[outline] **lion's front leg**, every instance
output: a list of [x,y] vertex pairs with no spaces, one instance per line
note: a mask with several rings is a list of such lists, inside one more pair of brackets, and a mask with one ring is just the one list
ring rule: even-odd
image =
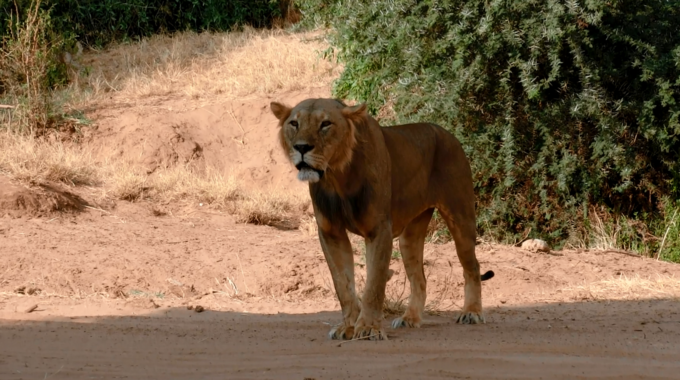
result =
[[387,336],[382,327],[383,309],[387,279],[392,248],[392,241],[391,226],[389,223],[385,226],[381,226],[373,239],[366,238],[366,256],[367,278],[366,286],[362,299],[362,304],[361,313],[357,320],[354,331],[354,339],[387,340]]
[[355,291],[354,264],[353,256],[350,242],[345,230],[337,228],[328,228],[324,231],[320,224],[319,233],[320,241],[333,281],[337,296],[341,306],[343,317],[343,321],[339,324],[330,330],[329,335],[330,339],[351,339],[355,332],[355,323],[360,313],[361,308]]

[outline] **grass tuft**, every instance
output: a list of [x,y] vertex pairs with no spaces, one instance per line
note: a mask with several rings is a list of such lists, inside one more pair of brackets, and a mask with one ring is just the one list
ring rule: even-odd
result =
[[623,274],[618,276],[595,282],[565,288],[564,291],[573,292],[577,298],[582,298],[598,300],[627,300],[680,298],[680,279],[670,275],[662,275],[658,274],[654,276],[644,277],[637,275],[628,276]]
[[69,185],[96,185],[100,183],[99,171],[90,151],[77,146],[69,146],[60,142],[50,142],[23,135],[11,133],[0,133],[0,172],[22,182],[31,183],[39,183],[47,181],[59,182]]

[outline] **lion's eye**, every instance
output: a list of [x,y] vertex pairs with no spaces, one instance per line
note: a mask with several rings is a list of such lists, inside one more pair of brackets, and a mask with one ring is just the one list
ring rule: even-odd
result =
[[326,120],[321,123],[321,128],[325,128],[331,125],[331,122],[327,120]]
[[294,120],[293,120],[289,122],[290,125],[296,128],[298,127],[298,122]]

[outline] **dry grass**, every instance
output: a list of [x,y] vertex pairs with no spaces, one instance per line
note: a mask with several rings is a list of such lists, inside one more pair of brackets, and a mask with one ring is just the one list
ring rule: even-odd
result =
[[219,209],[224,209],[231,202],[239,198],[239,186],[233,178],[227,178],[211,171],[201,173],[188,166],[178,166],[160,170],[149,176],[141,167],[126,161],[121,160],[109,162],[106,168],[109,173],[107,186],[112,197],[133,201],[144,199],[153,200],[163,204],[185,200],[193,202],[210,204]]
[[41,0],[35,0],[30,2],[22,20],[17,14],[12,13],[2,17],[7,17],[10,25],[9,37],[0,40],[0,94],[4,97],[3,101],[9,101],[14,108],[9,110],[7,117],[0,114],[0,122],[6,123],[8,128],[22,131],[28,130],[31,134],[47,126],[51,105],[48,99],[48,71],[53,62],[56,52],[60,47],[63,41],[49,38],[51,25],[41,9]]
[[314,216],[307,215],[301,219],[299,229],[306,235],[312,237],[318,237],[318,225]]
[[383,305],[383,312],[389,315],[400,315],[404,313],[408,305],[408,297],[410,294],[410,288],[405,273],[397,277],[392,276],[392,277],[388,282],[385,293],[385,299]]
[[[299,227],[299,221],[297,218],[307,207],[309,203],[308,196],[303,196],[299,194],[277,191],[257,191],[246,193],[240,198],[233,208],[232,213],[237,216],[237,220],[242,222],[263,225],[270,225],[289,224],[289,227]],[[291,216],[295,216],[295,220],[291,220]]]
[[596,210],[593,210],[592,217],[593,226],[591,236],[592,234],[592,248],[601,250],[618,249],[618,237],[621,229],[617,219],[612,223],[606,224],[598,214]]
[[112,195],[119,199],[136,200],[146,199],[163,205],[182,203],[198,204],[229,212],[235,216],[238,222],[266,225],[278,225],[288,223],[297,228],[300,216],[309,203],[307,198],[299,194],[279,190],[275,191],[267,189],[255,190],[248,189],[232,177],[225,176],[213,170],[200,171],[188,166],[178,166],[161,170],[151,175],[145,174],[141,168],[137,168],[129,164],[115,164],[107,166],[112,169],[109,186]]
[[0,133],[0,173],[22,182],[32,184],[50,182],[60,182],[70,186],[102,186],[104,197],[134,201],[145,200],[165,205],[176,205],[180,203],[203,204],[207,207],[232,213],[239,222],[269,225],[288,224],[297,227],[300,217],[309,204],[308,197],[284,191],[258,190],[249,190],[235,179],[210,170],[200,171],[190,166],[179,166],[163,169],[149,175],[140,167],[119,158],[96,161],[90,151],[77,145],[46,141],[21,135]]
[[39,183],[47,181],[61,182],[70,185],[95,185],[100,183],[100,174],[96,163],[93,159],[90,151],[76,146],[68,146],[59,142],[46,142],[28,136],[11,133],[0,133],[0,172],[14,179],[28,183]]
[[328,85],[337,75],[340,69],[337,65],[321,58],[320,51],[327,47],[318,32],[295,34],[279,30],[263,31],[247,28],[242,32],[218,33],[203,33],[185,32],[170,36],[154,36],[132,44],[120,44],[101,52],[87,53],[82,58],[84,64],[91,67],[91,73],[86,79],[94,99],[114,92],[125,101],[147,97],[172,95],[193,98],[213,97],[234,98],[257,94],[261,95]]
[[572,236],[567,243],[565,247],[580,249],[611,250],[619,250],[632,252],[645,256],[650,256],[650,249],[651,245],[649,243],[660,240],[659,237],[655,236],[643,222],[620,215],[614,214],[605,208],[592,206],[589,212],[589,219],[590,223],[579,231],[576,230],[572,231]]
[[580,299],[609,300],[627,300],[680,298],[680,279],[669,275],[658,275],[646,277],[636,275],[630,276],[622,275],[604,280],[594,282],[570,287],[563,289],[564,292],[573,293],[574,297]]
[[[428,286],[427,298],[424,312],[431,315],[439,315],[441,312],[459,310],[460,306],[451,297],[452,293],[457,292],[457,282],[453,274],[453,263],[448,260],[449,273],[443,276],[443,278],[433,279],[429,277],[431,273],[426,270],[426,282]],[[386,295],[383,307],[384,312],[391,315],[401,315],[407,310],[410,293],[410,284],[404,272],[397,276],[393,276],[388,282],[386,289]]]

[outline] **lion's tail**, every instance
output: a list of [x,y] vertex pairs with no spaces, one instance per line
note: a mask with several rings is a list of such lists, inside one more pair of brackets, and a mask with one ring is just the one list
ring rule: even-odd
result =
[[495,273],[491,270],[490,270],[485,273],[481,275],[481,281],[485,281],[490,279],[494,277]]

